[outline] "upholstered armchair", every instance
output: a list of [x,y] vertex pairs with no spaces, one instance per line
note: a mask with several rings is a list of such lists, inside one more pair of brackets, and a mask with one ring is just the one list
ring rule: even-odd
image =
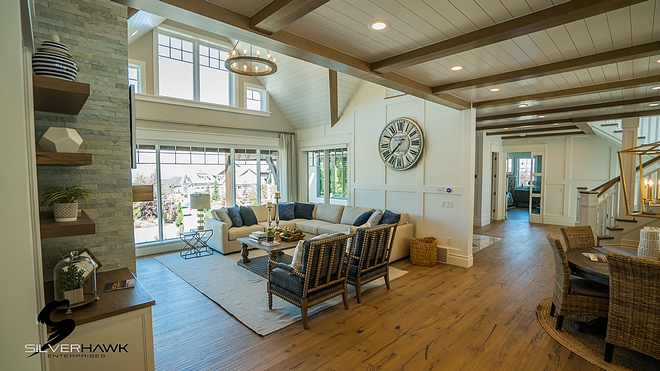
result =
[[298,306],[301,310],[304,329],[309,329],[307,312],[310,307],[337,296],[342,296],[345,309],[349,309],[348,304],[346,276],[346,247],[349,239],[354,238],[354,234],[342,234],[338,236],[323,239],[306,241],[302,246],[302,258],[300,268],[296,269],[289,265],[279,262],[269,260],[267,289],[269,304],[269,309],[272,309],[272,300],[275,295],[292,304]]
[[389,276],[389,258],[397,227],[396,223],[387,225],[380,225],[368,228],[357,228],[356,233],[355,242],[348,257],[348,268],[347,282],[355,286],[357,299],[358,303],[361,303],[361,286],[366,283],[383,277],[387,288],[390,289]]
[[553,237],[549,232],[547,237],[553,252],[555,263],[555,270],[554,289],[551,308],[549,315],[554,316],[557,310],[557,315],[556,330],[561,331],[565,315],[591,315],[607,317],[609,304],[609,294],[608,287],[604,285],[581,277],[571,276],[565,251],[559,239]]
[[629,256],[611,253],[607,253],[607,258],[610,274],[610,289],[609,310],[604,361],[611,362],[615,345],[631,349],[660,360],[660,290],[660,262]]

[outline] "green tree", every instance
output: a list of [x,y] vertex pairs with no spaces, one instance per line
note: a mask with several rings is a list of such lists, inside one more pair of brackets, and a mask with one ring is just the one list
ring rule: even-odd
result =
[[184,228],[183,220],[184,216],[182,210],[181,204],[179,201],[177,208],[177,216],[175,220],[175,225],[178,227],[179,231],[179,232],[183,232]]
[[212,202],[215,202],[220,201],[219,186],[217,179],[216,179],[213,184],[213,191],[211,197]]

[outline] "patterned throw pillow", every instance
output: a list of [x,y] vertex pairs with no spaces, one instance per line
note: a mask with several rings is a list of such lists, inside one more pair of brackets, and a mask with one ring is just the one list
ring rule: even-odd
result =
[[227,227],[230,228],[233,226],[233,223],[227,212],[227,208],[219,208],[221,209],[216,209],[211,211],[211,213],[215,219],[219,220],[227,224]]
[[397,224],[401,218],[401,214],[394,213],[386,209],[379,223],[380,225],[393,224]]
[[[291,266],[294,270],[299,271],[302,261],[303,250],[303,246],[305,241],[301,240],[299,240],[292,257],[292,261]],[[321,239],[328,237],[328,236],[327,232],[326,234],[322,234],[312,238],[308,241],[311,241]]]
[[227,208],[227,212],[232,221],[234,227],[239,227],[243,226],[243,222],[240,213],[240,206],[236,204],[233,207]]
[[373,213],[369,218],[367,222],[371,225],[373,226],[378,225],[383,215],[383,210],[378,209],[373,212]]
[[249,207],[244,206],[240,206],[240,215],[243,222],[243,225],[246,226],[254,225],[258,223],[257,218],[253,210]]
[[295,218],[295,206],[297,206],[293,203],[289,203],[285,204],[278,204],[278,208],[279,218],[281,220],[291,220]]

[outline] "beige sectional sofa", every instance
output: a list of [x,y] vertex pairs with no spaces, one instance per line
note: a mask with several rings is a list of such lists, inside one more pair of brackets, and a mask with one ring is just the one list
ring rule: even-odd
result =
[[[360,215],[367,211],[374,211],[374,209],[351,206],[324,204],[320,203],[315,205],[312,215],[312,219],[304,219],[300,218],[289,220],[280,220],[279,227],[288,227],[301,230],[308,235],[316,235],[325,233],[346,232],[356,219]],[[227,224],[215,218],[207,218],[205,224],[206,228],[213,230],[213,235],[207,243],[211,248],[224,254],[240,251],[241,245],[236,239],[240,237],[246,237],[255,231],[266,231],[268,223],[268,213],[266,206],[251,206],[258,221],[256,225],[227,228]],[[413,232],[413,226],[409,221],[409,214],[396,212],[402,216],[398,225],[389,261],[394,261],[409,256],[409,247]]]

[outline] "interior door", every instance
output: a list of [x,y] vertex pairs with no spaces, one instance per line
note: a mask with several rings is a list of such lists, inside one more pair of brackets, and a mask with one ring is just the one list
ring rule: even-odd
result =
[[[499,168],[498,157],[498,153],[492,151],[492,170],[491,189],[492,193],[491,200],[491,220],[498,220],[497,214],[499,206],[499,200],[502,199],[498,194],[498,174]],[[506,205],[506,202],[503,204]]]
[[544,185],[543,180],[544,160],[543,162],[544,152],[533,151],[532,153],[531,176],[529,198],[529,223],[543,223],[543,187]]

